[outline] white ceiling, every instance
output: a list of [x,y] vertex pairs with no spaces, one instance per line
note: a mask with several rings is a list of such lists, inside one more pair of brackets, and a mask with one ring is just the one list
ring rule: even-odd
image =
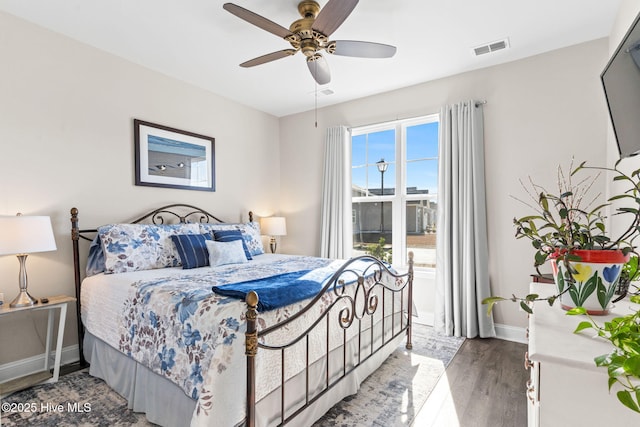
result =
[[[331,89],[335,94],[318,96],[318,107],[326,106],[439,78],[518,59],[609,35],[621,0],[392,0],[363,0],[331,38],[339,40],[362,40],[395,45],[399,49],[393,59],[362,59],[327,55],[333,81],[318,90]],[[315,85],[301,53],[260,66],[244,69],[237,64],[261,55],[290,47],[287,42],[236,17],[221,8],[225,1],[213,0],[0,0],[0,9],[108,52],[236,101],[279,117],[313,109]],[[239,5],[286,27],[300,17],[297,11],[298,0],[273,0],[269,1],[233,0]],[[472,54],[473,47],[504,38],[509,38],[509,49],[478,57]],[[322,7],[328,0],[318,0]]]

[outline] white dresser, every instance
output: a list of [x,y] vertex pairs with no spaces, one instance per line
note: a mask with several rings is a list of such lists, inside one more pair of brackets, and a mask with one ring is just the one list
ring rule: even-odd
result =
[[[584,316],[567,316],[558,303],[551,307],[545,302],[537,302],[529,321],[529,334],[528,357],[525,363],[530,369],[530,379],[527,392],[528,401],[528,427],[582,426],[613,426],[620,427],[631,426],[640,427],[640,415],[623,406],[618,400],[615,394],[617,385],[610,394],[607,387],[608,376],[606,369],[595,367],[594,357],[610,352],[612,348],[608,342],[596,337],[593,328],[577,334],[572,333],[580,321],[587,320]],[[599,325],[613,317],[629,313],[631,306],[638,310],[639,306],[624,300],[617,303],[610,315],[593,317]],[[555,289],[554,285],[538,283],[531,283],[531,292],[544,296],[550,296]]]

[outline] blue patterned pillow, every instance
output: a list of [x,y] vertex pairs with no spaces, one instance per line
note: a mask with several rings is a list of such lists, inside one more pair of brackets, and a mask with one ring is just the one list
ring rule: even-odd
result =
[[239,230],[242,234],[242,236],[249,252],[251,256],[263,254],[264,250],[260,233],[260,227],[259,223],[254,221],[254,222],[232,224],[220,223],[213,224],[211,223],[200,223],[201,233],[211,233],[215,230]]
[[205,243],[209,252],[209,259],[211,267],[231,264],[246,263],[248,261],[245,255],[243,246],[241,241],[237,240],[225,242],[207,240]]
[[180,259],[175,246],[170,238],[171,235],[188,234],[200,234],[199,224],[178,224],[164,225],[142,224],[112,224],[97,228],[105,257],[105,274],[181,266]]
[[222,242],[225,242],[238,240],[242,241],[242,244],[247,260],[251,260],[253,259],[250,252],[247,247],[246,243],[240,230],[213,230],[212,232],[214,240]]
[[189,269],[207,266],[209,266],[209,256],[207,248],[205,244],[206,240],[211,240],[211,236],[208,234],[187,234],[183,235],[174,235],[170,236],[175,245],[183,267],[183,269]]

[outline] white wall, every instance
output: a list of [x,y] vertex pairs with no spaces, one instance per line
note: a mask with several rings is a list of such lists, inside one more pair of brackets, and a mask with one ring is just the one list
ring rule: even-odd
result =
[[[612,56],[616,49],[640,11],[640,0],[624,0],[621,5],[609,37],[609,55]],[[610,168],[619,160],[619,154],[612,126],[608,114],[607,117],[607,163]],[[623,216],[611,220],[609,225],[610,229],[615,236],[621,235],[627,227],[628,223]],[[623,160],[620,164],[620,169],[628,173],[632,172],[640,167],[640,156],[635,156]],[[610,182],[608,189],[609,196],[625,191],[627,188],[623,185],[619,183]],[[619,202],[616,206],[620,206],[623,202]]]
[[640,0],[623,0],[619,9],[609,37],[609,51],[611,55],[615,50],[640,11]]
[[[528,58],[322,109],[318,110],[318,129],[314,128],[314,112],[308,112],[280,119],[281,186],[281,211],[287,217],[289,234],[283,241],[283,251],[315,255],[319,253],[320,200],[324,128],[339,124],[356,126],[437,112],[441,105],[467,99],[488,100],[485,109],[485,143],[490,272],[491,285],[494,293],[507,296],[526,293],[532,269],[533,249],[527,242],[514,240],[513,217],[525,214],[527,210],[509,196],[522,194],[517,180],[531,175],[541,184],[553,188],[555,184],[555,171],[558,164],[567,165],[572,156],[596,165],[606,157],[606,104],[598,77],[608,58],[608,41],[603,39]],[[519,312],[515,304],[506,303],[497,306],[495,319],[498,323],[518,327],[526,326],[526,316]]]
[[[277,119],[76,42],[0,12],[0,136],[2,167],[0,171],[0,214],[36,214],[51,215],[59,249],[55,252],[31,255],[28,262],[30,290],[36,296],[74,293],[68,215],[71,206],[79,207],[83,228],[133,216],[164,203],[183,202],[199,205],[228,220],[239,220],[250,209],[264,215],[276,212],[288,216],[288,236],[281,238],[282,252],[318,255],[323,133],[328,126],[339,124],[355,126],[437,112],[441,105],[466,99],[486,99],[485,117],[490,274],[495,294],[525,293],[531,271],[532,249],[524,242],[514,240],[511,218],[524,210],[508,196],[519,193],[517,179],[530,175],[552,187],[555,167],[572,156],[595,164],[605,158],[606,108],[598,77],[608,57],[609,47],[604,39],[521,60],[318,110],[318,128],[312,111]],[[216,193],[138,187],[133,185],[133,117],[216,137]],[[0,329],[0,364],[43,352],[44,315],[3,317]],[[0,256],[0,290],[10,300],[17,292],[17,259]],[[498,323],[524,327],[526,317],[510,304],[503,304],[495,310]],[[65,345],[75,343],[75,315],[71,309]],[[628,2],[635,12],[638,1]]]
[[[0,215],[13,215],[17,212],[51,216],[58,248],[56,252],[30,255],[27,264],[30,292],[37,297],[61,294],[74,295],[70,234],[69,209],[75,206],[80,210],[80,227],[90,228],[109,222],[134,218],[150,209],[166,204],[180,202],[197,205],[228,221],[246,220],[248,210],[269,213],[276,209],[280,186],[279,131],[277,118],[241,105],[43,29],[4,13],[0,13],[0,164]],[[214,137],[216,161],[216,192],[208,192],[138,187],[134,185],[133,117]],[[0,320],[0,364],[42,353],[45,334],[45,315],[41,313],[32,316],[23,315],[3,316]],[[17,293],[18,262],[14,256],[0,257],[0,290],[9,302]],[[76,343],[75,307],[70,308],[65,346]]]

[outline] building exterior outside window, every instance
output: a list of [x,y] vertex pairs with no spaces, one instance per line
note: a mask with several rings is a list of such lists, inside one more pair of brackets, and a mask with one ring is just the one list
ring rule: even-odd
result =
[[383,245],[394,265],[406,265],[408,250],[414,251],[417,266],[435,268],[435,238],[437,231],[436,217],[437,205],[438,144],[439,116],[436,114],[417,118],[352,129],[352,199],[353,251],[354,255],[370,252],[373,245]]

